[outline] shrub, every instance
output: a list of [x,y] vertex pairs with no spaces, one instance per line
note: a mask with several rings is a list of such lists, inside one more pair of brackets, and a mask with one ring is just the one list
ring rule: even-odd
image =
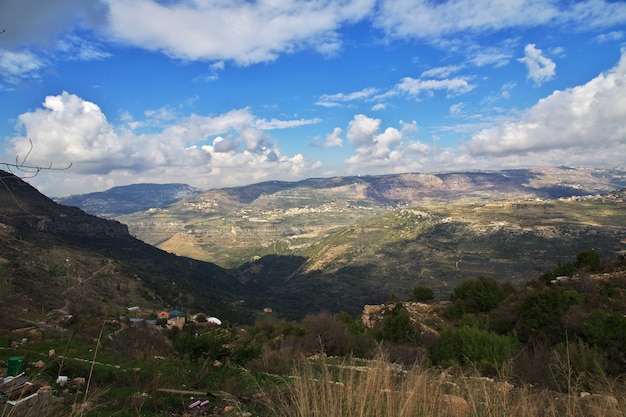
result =
[[384,315],[379,328],[374,333],[374,335],[377,339],[394,343],[402,344],[409,343],[417,344],[419,341],[419,330],[416,325],[412,323],[408,312],[401,303],[396,303],[393,308],[387,311]]
[[576,268],[583,269],[588,272],[598,272],[601,268],[601,263],[599,254],[595,250],[591,249],[577,254]]
[[496,280],[482,276],[476,279],[471,279],[463,282],[456,287],[451,296],[452,305],[447,308],[446,313],[446,317],[451,318],[458,318],[467,313],[483,313],[488,312],[495,308],[505,298],[506,294]]
[[344,311],[342,311],[336,314],[335,318],[341,322],[345,323],[348,327],[352,334],[357,335],[361,335],[365,334],[365,328],[362,321],[359,319],[353,320],[350,314]]
[[308,354],[320,352],[333,356],[341,356],[351,353],[355,345],[355,338],[345,323],[337,319],[332,315],[328,313],[320,313],[313,315],[308,315],[303,319],[302,324],[305,330],[305,334],[301,341],[304,352]]
[[607,370],[611,373],[621,373],[626,365],[626,318],[621,314],[610,314],[601,310],[594,310],[585,321],[583,333],[585,340],[592,346],[601,349],[605,354],[607,361]]
[[520,342],[512,335],[499,335],[495,333],[469,326],[464,326],[460,328],[447,327],[443,329],[437,342],[431,351],[431,355],[434,362],[443,365],[452,365],[456,364],[467,365],[477,365],[488,371],[497,369],[510,359],[522,349]]
[[432,289],[428,287],[418,286],[413,289],[413,300],[414,300],[418,302],[429,302],[433,300],[434,300],[434,293]]
[[531,293],[524,299],[520,302],[518,307],[519,319],[517,329],[521,337],[526,340],[534,337],[549,341],[553,343],[564,340],[565,334],[565,327],[563,321],[564,314],[571,305],[581,302],[584,297],[576,291],[572,290],[567,290],[558,286],[549,286],[540,291]]

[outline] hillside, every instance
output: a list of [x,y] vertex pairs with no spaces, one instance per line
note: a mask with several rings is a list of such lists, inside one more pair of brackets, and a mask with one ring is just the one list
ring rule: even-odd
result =
[[[307,250],[308,257],[269,255],[243,265],[238,269],[253,283],[261,284],[256,299],[281,311],[293,314],[301,309],[338,311],[343,309],[355,315],[362,304],[408,299],[414,286],[432,287],[437,299],[447,299],[456,285],[465,280],[485,276],[519,285],[557,264],[571,262],[579,253],[593,248],[605,259],[626,248],[626,197],[623,192],[600,198],[545,201],[512,201],[489,203],[431,205],[427,207],[400,209],[358,222],[332,232]],[[291,263],[291,269],[283,269]]]
[[[130,235],[125,224],[87,214],[80,209],[57,204],[17,178],[4,173],[1,203],[1,307],[6,311],[18,307],[47,311],[58,309],[96,313],[117,312],[138,304],[147,309],[178,308],[201,311],[227,319],[249,321],[265,307],[272,307],[279,317],[297,319],[323,310],[359,313],[365,304],[377,304],[395,299],[406,301],[415,285],[431,287],[437,299],[447,299],[458,282],[484,275],[518,284],[561,262],[570,262],[578,253],[593,248],[604,258],[624,249],[626,217],[623,193],[585,195],[625,183],[623,171],[556,169],[533,172],[422,175],[418,174],[304,180],[298,183],[271,182],[230,189],[212,190],[169,206],[119,218],[125,221],[131,218],[130,229],[165,239],[159,246],[178,256],[151,246]],[[221,267],[207,261],[207,253],[220,260]],[[553,197],[565,195],[582,196],[556,199],[541,198],[536,195]]]
[[306,180],[294,183],[270,182],[229,189],[211,190],[168,207],[120,217],[138,237],[170,252],[210,261],[240,271],[252,307],[261,308],[268,305],[288,317],[297,318],[305,312],[346,310],[354,314],[365,304],[406,298],[415,285],[432,287],[438,299],[446,299],[459,282],[481,275],[512,282],[523,282],[558,263],[570,261],[580,252],[594,247],[602,256],[611,256],[617,251],[624,249],[626,214],[619,194],[601,196],[626,184],[626,170],[575,169],[563,167],[483,173],[411,174],[367,177],[347,177]]
[[14,316],[16,312],[36,314],[56,311],[62,314],[70,313],[77,317],[120,313],[132,306],[138,306],[147,313],[155,309],[170,308],[188,309],[218,315],[227,319],[244,319],[247,313],[232,306],[242,292],[240,285],[231,272],[212,264],[170,254],[153,247],[131,236],[124,224],[89,215],[77,208],[60,205],[42,195],[25,182],[9,173],[0,172],[0,293],[0,309],[3,317]]
[[606,193],[626,186],[626,170],[590,169],[560,167],[490,172],[470,172],[427,174],[408,174],[322,178],[291,182],[274,181],[233,188],[211,190],[161,209],[154,209],[117,217],[128,226],[131,234],[146,242],[173,253],[217,263],[224,267],[235,268],[244,263],[269,254],[280,255],[311,256],[307,249],[319,243],[330,231],[401,208],[451,202],[464,203],[527,199],[550,199]]

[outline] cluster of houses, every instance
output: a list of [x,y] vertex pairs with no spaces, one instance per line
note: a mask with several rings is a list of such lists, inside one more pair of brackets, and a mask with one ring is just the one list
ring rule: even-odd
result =
[[[182,329],[186,322],[191,322],[199,324],[204,324],[210,326],[221,326],[222,322],[216,317],[210,316],[200,313],[186,315],[182,312],[177,310],[171,311],[162,311],[158,313],[156,319],[134,318],[130,318],[124,317],[119,319],[122,324],[126,321],[132,324],[143,322],[153,325],[160,325],[169,328],[177,327],[177,328]],[[126,309],[130,312],[134,312],[139,310],[139,307],[130,307]]]

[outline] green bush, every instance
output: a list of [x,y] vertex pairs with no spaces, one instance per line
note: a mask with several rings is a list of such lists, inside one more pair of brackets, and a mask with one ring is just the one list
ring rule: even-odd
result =
[[418,286],[413,289],[413,300],[417,301],[418,302],[429,302],[433,300],[434,300],[434,293],[432,289],[428,287]]
[[361,319],[353,319],[351,315],[344,311],[340,311],[342,312],[337,313],[335,317],[338,321],[342,322],[347,325],[352,334],[357,335],[361,335],[365,334],[365,328]]
[[471,279],[463,282],[455,288],[450,298],[453,303],[446,309],[445,316],[448,318],[459,318],[465,314],[470,313],[485,313],[494,309],[505,298],[506,294],[497,281],[488,277],[482,276],[476,279]]
[[410,343],[415,344],[419,343],[419,330],[415,324],[411,322],[409,313],[401,303],[396,303],[393,308],[385,312],[379,328],[374,333],[375,337],[380,340],[401,344]]
[[513,335],[499,335],[495,333],[469,326],[464,326],[460,328],[448,327],[443,329],[438,340],[431,350],[431,357],[435,363],[446,366],[458,364],[463,365],[477,365],[486,370],[498,369],[504,363],[509,360],[522,349],[521,343]]
[[583,335],[586,342],[590,345],[604,352],[607,362],[608,371],[611,373],[621,373],[626,365],[626,317],[621,314],[610,314],[601,310],[594,310],[585,321]]
[[581,294],[574,290],[567,290],[559,286],[550,286],[536,292],[531,293],[518,304],[519,321],[517,327],[518,332],[523,339],[538,338],[554,343],[565,340],[565,326],[563,320],[564,314],[570,306],[582,302],[584,298]]

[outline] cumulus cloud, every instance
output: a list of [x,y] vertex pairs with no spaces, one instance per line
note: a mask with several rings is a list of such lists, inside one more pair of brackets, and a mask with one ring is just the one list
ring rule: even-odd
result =
[[[72,163],[71,169],[52,175],[35,177],[32,181],[53,195],[57,188],[72,189],[77,193],[91,191],[100,184],[139,182],[170,182],[174,179],[206,188],[240,184],[270,178],[297,179],[314,166],[316,162],[308,162],[299,154],[290,157],[283,154],[266,132],[257,126],[268,124],[254,115],[247,109],[238,109],[213,117],[196,115],[176,120],[156,133],[136,134],[130,130],[118,129],[110,123],[98,105],[67,92],[46,97],[40,109],[19,115],[19,124],[25,135],[11,139],[12,152],[19,157],[28,156],[28,165],[63,167]],[[302,124],[302,120],[292,123],[275,120],[270,124],[274,128],[285,128]]]
[[331,147],[340,147],[343,145],[343,141],[341,137],[341,135],[343,131],[341,128],[337,127],[333,130],[333,132],[327,135],[326,136],[326,140],[322,146],[326,148]]
[[232,60],[242,65],[275,60],[280,53],[312,48],[324,54],[331,54],[340,47],[340,38],[337,32],[341,24],[358,21],[371,11],[375,0],[346,0],[341,2],[288,0],[277,2],[206,1],[182,2],[160,2],[152,0],[108,0],[110,19],[109,33],[121,42],[152,50],[161,51],[171,56],[185,60]]
[[535,44],[529,44],[524,48],[525,56],[519,60],[521,62],[525,64],[528,70],[528,78],[532,79],[538,86],[554,77],[555,73],[556,65],[553,61],[543,55],[542,50],[536,48]]
[[[100,171],[102,167],[102,157],[116,163],[112,168],[120,168],[122,164],[128,164],[128,155],[122,140],[107,121],[104,115],[96,104],[83,100],[77,96],[64,92],[57,96],[48,96],[43,103],[43,108],[19,116],[19,120],[33,144],[34,149],[29,157],[30,163],[44,166],[53,161],[65,165],[74,161],[82,163],[77,168],[89,166],[91,170]],[[29,144],[23,140],[15,140],[15,150],[17,155],[27,155]]]
[[345,161],[348,165],[348,172],[354,173],[363,172],[374,173],[397,172],[409,172],[419,170],[423,165],[423,158],[431,151],[431,147],[411,138],[412,134],[418,130],[416,122],[406,123],[400,121],[400,128],[388,127],[381,132],[381,120],[372,118],[362,114],[357,114],[349,123],[346,135],[349,142],[355,146],[355,153]]
[[622,51],[622,56],[619,62],[613,69],[600,75],[583,85],[561,91],[557,91],[541,100],[525,112],[519,120],[504,123],[498,126],[482,130],[471,139],[464,147],[470,157],[500,158],[499,162],[515,159],[520,163],[532,164],[551,163],[567,164],[574,163],[621,165],[626,159],[626,51]]

